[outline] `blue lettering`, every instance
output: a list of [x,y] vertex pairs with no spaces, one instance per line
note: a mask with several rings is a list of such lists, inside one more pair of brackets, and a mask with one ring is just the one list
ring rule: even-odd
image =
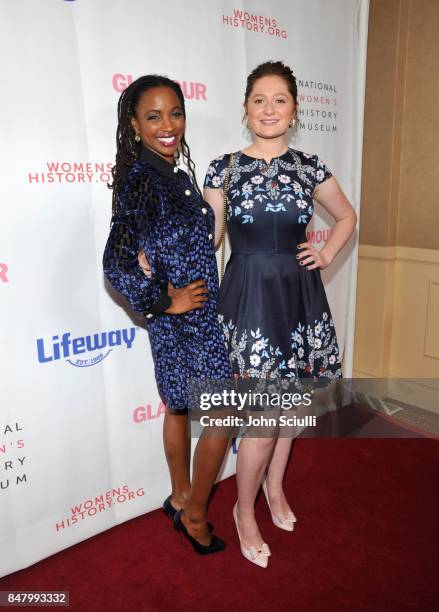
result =
[[129,329],[123,329],[122,331],[122,335],[123,339],[127,346],[127,348],[131,348],[134,340],[136,331],[134,327],[133,327]]
[[116,346],[121,344],[121,334],[120,330],[116,330],[118,331],[110,331],[108,335],[108,342],[109,346]]
[[78,338],[74,338],[72,342],[73,353],[75,354],[84,353],[85,351],[85,339],[82,337]]
[[[128,348],[132,347],[136,334],[136,328],[133,327],[116,330],[111,330],[81,337],[72,338],[70,332],[63,333],[61,337],[57,335],[52,336],[52,355],[46,353],[45,342],[43,338],[36,339],[37,346],[38,362],[44,363],[65,358],[71,363],[75,365],[68,357],[70,356],[88,352],[95,352],[105,348],[108,346],[112,347],[124,345]],[[78,359],[75,364],[83,365],[96,363],[106,357],[112,349],[109,349],[105,355],[102,352],[98,355],[88,360],[83,361]]]
[[56,341],[59,337],[56,335],[57,336],[53,336],[53,344],[54,360],[56,360],[60,359],[60,356],[59,345]]
[[51,357],[47,357],[45,356],[44,347],[44,341],[42,338],[38,339],[37,338],[37,343],[38,359],[40,363],[43,363],[48,362],[53,360],[53,358]]
[[70,353],[70,346],[69,348],[70,340],[70,334],[71,333],[67,332],[63,334],[61,344],[63,348],[63,355],[64,357],[68,357]]
[[104,332],[100,334],[101,338],[101,342],[99,342],[99,334],[94,334],[93,338],[94,340],[94,344],[92,344],[92,337],[90,336],[86,336],[86,340],[87,350],[90,351],[94,351],[105,347],[107,343],[107,336],[106,332]]

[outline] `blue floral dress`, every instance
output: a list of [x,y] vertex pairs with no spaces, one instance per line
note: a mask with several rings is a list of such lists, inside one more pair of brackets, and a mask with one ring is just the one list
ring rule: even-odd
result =
[[[128,172],[120,192],[117,211],[113,219],[103,258],[104,272],[111,285],[127,299],[132,308],[145,316],[154,363],[157,386],[162,397],[171,412],[187,412],[191,380],[210,379],[231,379],[231,370],[218,318],[217,302],[218,292],[218,277],[214,246],[214,213],[195,190],[186,172],[173,167],[162,158],[144,147],[138,160]],[[165,310],[172,304],[166,290],[169,280],[177,289],[199,279],[204,279],[210,295],[204,307],[178,315],[167,314]],[[139,267],[137,253],[143,249],[150,263],[152,276],[148,279]]]
[[[234,374],[244,377],[273,378],[326,377],[330,379],[341,377],[339,351],[333,322],[319,270],[306,270],[294,256],[301,251],[296,246],[306,240],[306,228],[313,214],[313,193],[316,186],[331,177],[331,172],[319,158],[290,148],[286,153],[271,160],[270,164],[237,151],[229,182],[227,223],[231,246],[231,254],[220,290],[219,303],[220,318]],[[230,157],[228,153],[216,159],[209,166],[204,185],[210,188],[222,188]]]

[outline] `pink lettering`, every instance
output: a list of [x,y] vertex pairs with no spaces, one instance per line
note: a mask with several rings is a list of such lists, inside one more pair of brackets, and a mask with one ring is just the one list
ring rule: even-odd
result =
[[138,423],[151,420],[156,419],[160,417],[165,413],[166,407],[164,403],[161,401],[158,407],[157,411],[154,415],[151,405],[149,404],[145,406],[140,406],[135,409],[133,413],[133,422]]
[[3,263],[0,263],[0,281],[5,283],[9,282],[9,280],[7,276],[8,268],[7,264]]
[[[187,99],[192,99],[194,98],[195,90],[194,83],[190,81],[189,85],[186,81],[183,81],[181,85],[184,97]],[[190,87],[190,91],[188,91],[188,84]]]
[[115,91],[121,93],[132,83],[133,79],[132,74],[123,74],[117,73],[113,75],[112,82],[113,87]]
[[202,83],[195,83],[196,99],[200,99],[207,100],[206,91],[206,85]]

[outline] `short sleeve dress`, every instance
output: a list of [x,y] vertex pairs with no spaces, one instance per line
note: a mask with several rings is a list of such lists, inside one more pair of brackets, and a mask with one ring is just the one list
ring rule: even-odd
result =
[[[133,309],[144,314],[149,335],[159,392],[171,412],[187,413],[190,381],[204,379],[217,380],[230,379],[231,375],[229,360],[218,319],[217,301],[218,295],[218,275],[214,247],[214,213],[195,190],[187,173],[171,165],[149,149],[143,148],[138,160],[129,171],[119,196],[119,208],[113,219],[103,258],[104,272],[111,285],[127,299]],[[203,308],[176,315],[165,313],[171,302],[166,290],[169,280],[177,289],[199,279],[205,279],[209,292],[209,298]],[[148,279],[139,268],[138,252],[143,249],[147,256],[151,267],[152,276]]]
[[[227,225],[231,246],[231,254],[220,289],[219,314],[234,375],[245,377],[272,378],[297,378],[324,377],[332,379],[341,377],[339,350],[334,325],[319,270],[306,270],[295,257],[300,251],[296,246],[306,240],[306,228],[313,214],[313,193],[317,185],[332,176],[331,172],[319,158],[290,148],[285,154],[272,159],[270,164],[237,151],[229,180]],[[213,160],[208,169],[204,184],[207,188],[222,188],[230,157],[228,154]]]

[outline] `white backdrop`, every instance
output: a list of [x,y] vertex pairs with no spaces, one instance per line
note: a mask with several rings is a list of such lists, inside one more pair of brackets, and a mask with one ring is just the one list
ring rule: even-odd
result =
[[[1,386],[0,433],[0,575],[8,574],[116,524],[158,507],[170,489],[161,438],[163,408],[157,394],[146,332],[117,305],[104,287],[100,257],[109,231],[111,193],[106,186],[115,151],[116,105],[121,90],[133,79],[150,72],[165,74],[181,82],[187,99],[188,137],[201,185],[209,161],[220,154],[247,145],[247,137],[241,122],[245,77],[260,61],[282,59],[298,74],[301,128],[291,145],[310,153],[318,153],[327,163],[358,210],[359,200],[368,0],[252,0],[196,0],[180,1],[112,0],[13,0],[0,3],[0,50],[4,85],[1,101],[2,153],[0,246]],[[351,374],[355,307],[356,239],[324,277],[344,358],[345,375]],[[330,221],[322,215],[313,221],[313,242],[322,247]],[[234,455],[230,453],[223,475],[234,473]]]

